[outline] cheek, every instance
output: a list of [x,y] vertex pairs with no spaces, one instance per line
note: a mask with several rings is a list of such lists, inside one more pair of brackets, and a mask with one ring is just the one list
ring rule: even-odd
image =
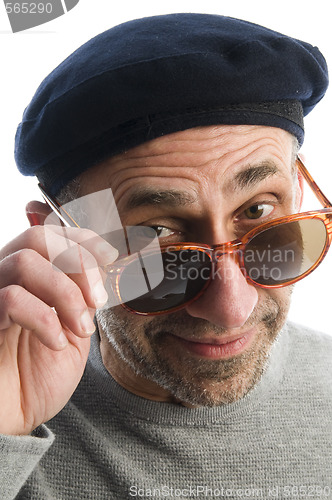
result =
[[145,316],[133,313],[127,310],[123,306],[118,306],[113,309],[114,315],[120,323],[126,325],[130,329],[131,329],[133,334],[137,334],[137,332],[144,331],[145,327],[155,318],[152,316]]
[[148,341],[145,335],[145,330],[147,326],[153,319],[153,317],[146,317],[134,314],[127,311],[122,306],[118,306],[101,313],[104,318],[103,329],[107,331],[109,337],[111,337],[116,344],[126,344],[129,346],[140,346],[140,348],[144,350],[148,347]]
[[270,289],[262,290],[266,297],[267,302],[272,302],[277,305],[278,309],[278,318],[275,319],[280,323],[285,321],[289,310],[293,288],[293,286],[288,286],[282,288]]
[[269,295],[275,300],[279,303],[289,304],[293,289],[293,286],[286,286],[280,288],[272,289],[268,290]]

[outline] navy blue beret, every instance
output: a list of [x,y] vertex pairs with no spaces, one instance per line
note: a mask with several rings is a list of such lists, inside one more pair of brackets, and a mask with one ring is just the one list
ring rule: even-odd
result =
[[112,28],[89,41],[72,54],[43,81],[25,112],[16,134],[15,157],[19,170],[26,175],[35,175],[54,195],[69,181],[85,170],[110,156],[162,135],[198,126],[218,124],[247,124],[279,127],[293,133],[302,145],[304,135],[303,118],[322,98],[329,83],[326,62],[319,50],[309,44],[248,22],[222,16],[199,14],[175,14],[135,20]]

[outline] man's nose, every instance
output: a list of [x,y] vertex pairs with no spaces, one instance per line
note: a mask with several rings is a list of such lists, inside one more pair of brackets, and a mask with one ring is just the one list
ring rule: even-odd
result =
[[247,282],[241,271],[239,266],[234,257],[230,255],[226,255],[216,262],[214,266],[212,279],[210,284],[202,295],[185,309],[191,316],[205,319],[214,324],[226,328],[237,328],[243,326],[248,319],[256,305],[258,300],[258,294],[256,288]]

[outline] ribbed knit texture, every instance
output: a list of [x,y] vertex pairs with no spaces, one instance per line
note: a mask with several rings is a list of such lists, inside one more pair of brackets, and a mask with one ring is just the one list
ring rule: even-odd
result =
[[[332,497],[332,337],[310,331],[302,327],[292,325],[285,327],[273,349],[268,368],[259,384],[247,396],[237,403],[216,408],[189,409],[178,405],[152,402],[132,395],[115,383],[101,363],[97,337],[93,341],[89,361],[83,379],[71,400],[61,413],[46,425],[56,435],[53,445],[43,426],[44,437],[18,438],[3,438],[0,442],[0,483],[5,490],[0,499],[39,500],[124,500],[132,498],[249,498],[253,499],[286,498],[324,499]],[[31,472],[31,463],[35,468],[18,495],[13,494]],[[24,444],[30,440],[30,451]],[[50,447],[43,457],[44,447]],[[36,466],[36,455],[41,458]],[[20,455],[17,460],[18,442]]]

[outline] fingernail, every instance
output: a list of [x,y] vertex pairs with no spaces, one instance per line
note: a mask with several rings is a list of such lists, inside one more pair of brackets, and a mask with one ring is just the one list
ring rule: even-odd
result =
[[63,332],[62,330],[61,333],[60,333],[58,338],[59,346],[59,347],[63,347],[63,348],[67,346],[68,344],[68,340],[64,333]]
[[97,244],[97,251],[99,256],[102,261],[102,265],[105,265],[113,263],[117,258],[119,254],[117,249],[116,249],[106,242],[102,242]]
[[95,304],[96,308],[99,308],[105,305],[108,299],[108,295],[106,291],[102,282],[103,281],[99,281],[92,291],[93,297]]
[[86,309],[81,316],[80,320],[82,331],[87,335],[92,335],[95,331],[96,328],[92,320],[88,309]]

